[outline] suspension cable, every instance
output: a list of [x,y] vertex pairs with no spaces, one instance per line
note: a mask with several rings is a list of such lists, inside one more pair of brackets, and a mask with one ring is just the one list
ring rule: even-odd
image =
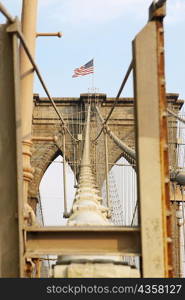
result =
[[116,105],[119,98],[126,83],[131,72],[133,68],[133,60],[132,60],[129,66],[125,76],[123,80],[117,95],[115,99],[114,103],[111,109],[110,110],[108,115],[104,121],[104,124],[103,124],[101,129],[99,133],[95,139],[94,138],[94,142],[99,138],[103,131],[104,125],[106,125],[106,124],[111,116]]
[[14,22],[14,18],[11,16],[2,3],[0,3],[0,9],[1,13],[5,16],[10,23],[13,23]]
[[169,114],[173,116],[181,122],[185,124],[185,119],[184,119],[181,117],[180,117],[175,113],[169,109],[167,109],[167,111]]
[[54,108],[54,109],[66,130],[73,140],[76,142],[78,141],[71,133],[69,129],[67,128],[64,120],[56,105],[49,92],[44,81],[40,72],[30,52],[24,37],[19,27],[20,27],[18,21],[11,16],[1,2],[0,5],[0,9],[1,13],[5,16],[10,23],[17,23],[18,26],[12,32],[17,34],[18,38],[19,38],[22,45],[36,73],[43,88],[45,92],[52,104]]
[[[132,164],[136,159],[136,155],[134,150],[129,147],[124,143],[112,132],[108,126],[109,125],[103,125],[105,129],[109,135],[111,137],[118,147],[122,149],[126,155],[125,155],[128,162]],[[102,123],[103,124],[104,124],[104,120],[97,106],[95,107],[98,115]]]
[[64,211],[63,216],[64,218],[68,218],[69,216],[67,206],[67,188],[66,173],[67,175],[66,168],[66,145],[65,132],[65,128],[63,131],[63,187],[64,203]]
[[77,139],[73,137],[73,136],[70,131],[65,125],[66,125],[64,120],[56,105],[49,92],[44,81],[40,72],[30,52],[23,35],[22,36],[22,32],[19,30],[16,31],[20,39],[26,53],[37,75],[43,88],[45,92],[52,104],[54,109],[66,130],[73,140],[77,141]]

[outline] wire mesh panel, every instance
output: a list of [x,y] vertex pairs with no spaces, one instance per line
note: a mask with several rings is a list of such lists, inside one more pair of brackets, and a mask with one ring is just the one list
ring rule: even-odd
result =
[[[109,181],[111,212],[111,221],[114,225],[131,226],[138,226],[138,215],[137,194],[136,173],[132,166],[122,157],[112,169],[109,173]],[[138,256],[133,256],[129,257],[124,255],[123,260],[124,262],[134,266],[139,269],[140,264]],[[102,188],[102,192],[103,202],[106,206],[106,186],[105,181]]]

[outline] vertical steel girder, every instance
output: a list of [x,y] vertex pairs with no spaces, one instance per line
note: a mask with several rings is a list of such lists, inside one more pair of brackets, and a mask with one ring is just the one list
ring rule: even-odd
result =
[[142,259],[142,267],[143,277],[172,277],[171,240],[171,216],[169,204],[169,185],[168,162],[167,133],[167,124],[164,67],[164,39],[163,20],[164,14],[151,20],[136,37],[133,43],[134,69],[134,91],[136,102],[136,136],[137,158],[138,188],[138,194],[140,211],[141,225]]
[[21,121],[19,95],[19,63],[18,59],[19,55],[17,37],[11,34],[11,25],[0,25],[0,62],[0,116],[0,168],[1,172],[0,189],[1,194],[0,205],[0,220],[1,224],[0,237],[0,277],[19,277],[21,273],[20,271],[22,264],[20,259],[22,248],[22,239],[19,228],[20,225],[18,217],[21,213],[22,187],[22,169],[21,140]]

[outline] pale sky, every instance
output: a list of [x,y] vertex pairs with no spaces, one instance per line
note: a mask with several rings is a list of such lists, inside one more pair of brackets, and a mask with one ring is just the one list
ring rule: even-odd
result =
[[[94,58],[95,62],[95,86],[101,92],[105,93],[109,96],[115,97],[117,93],[125,73],[131,60],[132,52],[132,41],[137,34],[147,22],[148,14],[148,8],[153,0],[38,0],[39,5],[38,14],[38,21],[37,32],[63,32],[64,36],[60,39],[54,37],[46,38],[41,37],[37,39],[36,53],[36,61],[52,96],[64,97],[67,96],[74,96],[78,97],[81,93],[87,92],[91,84],[91,76],[87,76],[76,78],[72,78],[73,70]],[[167,15],[165,19],[165,46],[166,76],[167,92],[179,93],[181,98],[185,100],[185,0],[167,0]],[[41,192],[43,199],[43,209],[48,211],[45,215],[46,223],[50,225],[55,220],[60,225],[62,212],[61,204],[62,200],[62,189],[61,185],[62,179],[61,172],[62,174],[61,164],[56,164],[48,169],[46,173],[46,178],[42,182],[43,187]],[[1,1],[13,16],[20,15],[22,0],[3,0]],[[131,77],[122,96],[132,96],[132,79]],[[35,84],[34,91],[45,97],[44,91],[36,79]],[[49,211],[47,206],[52,197],[52,204]],[[4,20],[1,16],[0,20]],[[71,181],[70,173],[69,177]]]
[[[109,96],[115,96],[131,59],[132,50],[131,43],[137,32],[142,29],[146,22],[148,17],[148,8],[153,0],[46,0],[38,0],[39,5],[38,16],[38,32],[53,32],[62,31],[65,35],[60,39],[54,37],[37,39],[37,50],[36,60],[47,84],[48,88],[53,96],[79,96],[80,93],[87,92],[90,82],[90,76],[72,79],[73,69],[84,64],[94,57],[95,61],[95,86],[101,92],[105,92]],[[185,0],[167,0],[167,15],[165,19],[166,68],[167,88],[167,92],[175,92],[179,93],[181,98],[185,98],[185,89],[184,85],[185,71],[185,41],[184,37],[185,27]],[[1,1],[14,16],[20,14],[22,0],[3,0]],[[42,88],[36,83],[35,88],[35,92],[44,95]],[[132,95],[130,86],[122,95]]]

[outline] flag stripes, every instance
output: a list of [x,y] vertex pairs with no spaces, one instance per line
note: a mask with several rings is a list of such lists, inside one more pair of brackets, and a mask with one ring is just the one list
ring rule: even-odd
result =
[[86,75],[93,73],[94,73],[94,63],[93,59],[89,61],[89,62],[82,66],[78,68],[74,69],[74,74],[72,76],[73,78]]

